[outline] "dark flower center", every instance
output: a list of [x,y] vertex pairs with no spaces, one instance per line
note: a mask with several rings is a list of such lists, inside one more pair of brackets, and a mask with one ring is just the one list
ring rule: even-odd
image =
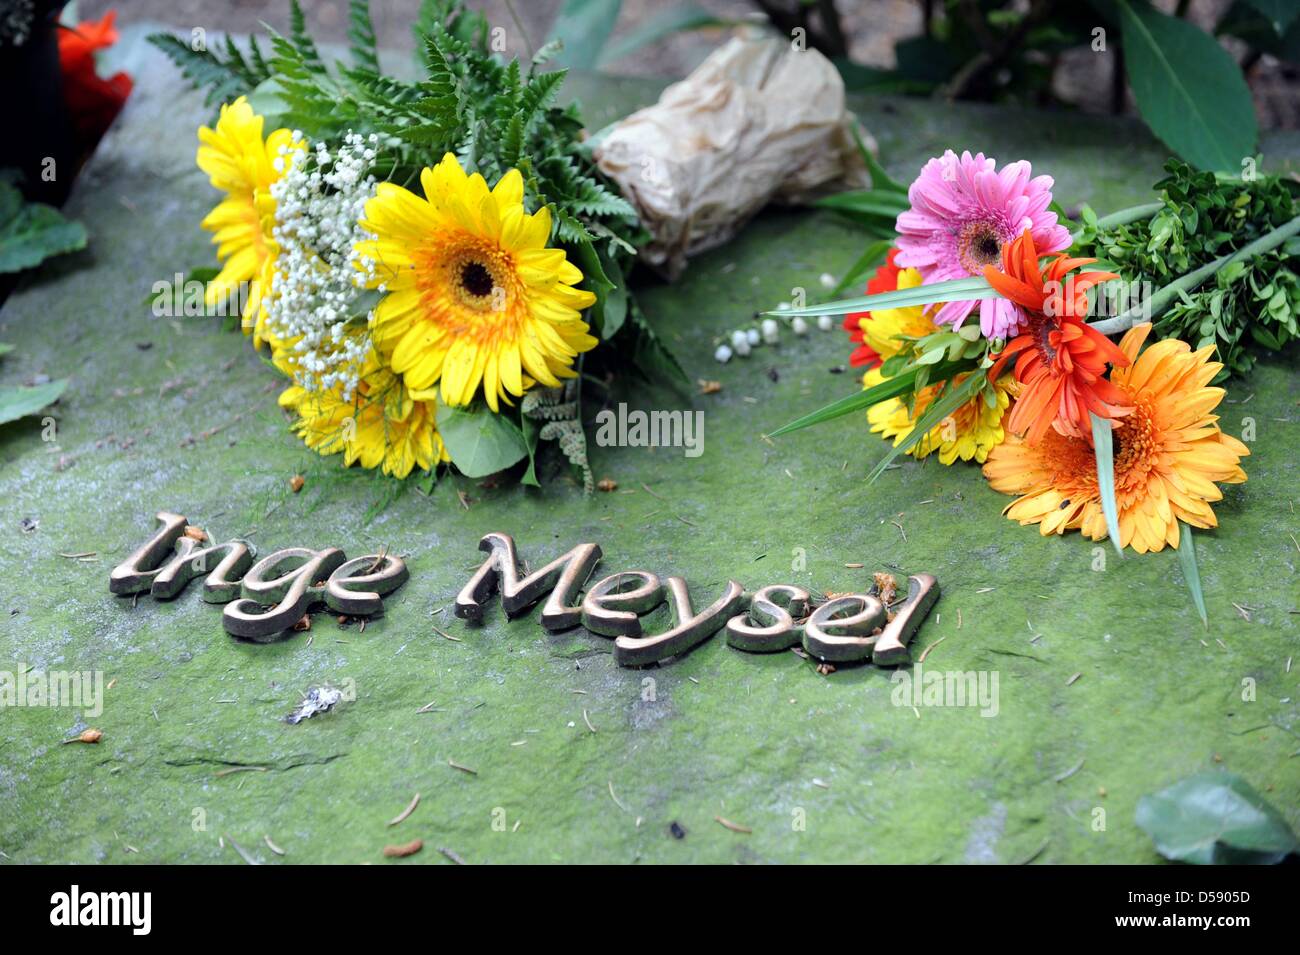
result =
[[460,282],[463,288],[471,295],[477,297],[484,297],[492,292],[494,285],[491,273],[487,268],[478,262],[470,262],[461,267]]
[[1001,244],[996,230],[992,224],[977,221],[968,223],[963,227],[958,237],[958,256],[962,265],[969,274],[976,275],[981,274],[985,265],[999,265],[1001,258]]

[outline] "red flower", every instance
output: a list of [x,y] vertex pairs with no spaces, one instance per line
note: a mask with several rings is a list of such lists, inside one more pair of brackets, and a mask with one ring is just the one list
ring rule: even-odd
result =
[[[871,319],[871,312],[865,311],[846,314],[843,324],[844,329],[849,332],[850,340],[859,346],[850,356],[850,365],[871,367],[881,362],[880,355],[864,342],[863,323]],[[885,264],[879,267],[867,284],[866,295],[872,295],[897,290],[900,269],[894,261],[899,249],[891,248],[887,255]]]
[[1027,443],[1035,446],[1052,426],[1063,435],[1081,437],[1091,436],[1090,411],[1109,420],[1132,413],[1134,407],[1127,395],[1105,378],[1108,363],[1126,368],[1131,361],[1117,346],[1086,323],[1088,287],[1119,277],[1110,272],[1088,272],[1067,276],[1073,269],[1097,261],[1089,258],[1067,258],[1063,252],[1053,256],[1045,274],[1039,269],[1038,254],[1029,230],[1002,249],[1003,271],[986,265],[983,275],[1002,296],[1019,305],[1025,314],[1024,332],[1009,342],[988,374],[995,381],[1010,358],[1017,355],[1015,378],[1024,386],[1008,417],[1009,431],[1024,435]]
[[99,22],[84,21],[73,27],[60,28],[58,37],[60,60],[63,77],[64,100],[70,115],[81,151],[88,154],[114,120],[133,88],[132,80],[125,72],[119,72],[108,79],[100,78],[95,69],[95,51],[111,46],[119,38],[114,25],[115,11],[109,10]]

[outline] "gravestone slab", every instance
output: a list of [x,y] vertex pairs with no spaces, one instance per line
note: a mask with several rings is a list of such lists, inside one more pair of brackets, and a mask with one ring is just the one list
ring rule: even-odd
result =
[[[1222,766],[1242,774],[1300,828],[1296,563],[1300,377],[1283,361],[1268,361],[1232,386],[1222,421],[1235,434],[1247,416],[1257,423],[1246,485],[1225,487],[1218,532],[1197,535],[1210,624],[1201,626],[1172,552],[1093,565],[1095,544],[1075,536],[1045,539],[998,516],[1007,499],[989,489],[977,468],[905,461],[868,487],[864,476],[886,448],[858,416],[768,442],[763,434],[854,389],[844,334],[813,332],[721,367],[711,359],[716,338],[752,314],[851,266],[863,239],[833,214],[770,209],[729,245],[697,259],[675,286],[640,281],[641,303],[694,378],[721,380],[721,392],[689,395],[617,380],[609,398],[638,408],[703,410],[704,454],[688,458],[679,449],[591,448],[596,477],[616,479],[618,491],[587,497],[564,476],[539,490],[446,477],[429,494],[315,455],[292,435],[274,400],[282,380],[218,320],[154,319],[147,303],[152,284],[213,260],[199,222],[215,197],[194,164],[195,127],[211,115],[133,29],[117,55],[138,80],[130,104],[78,183],[67,211],[90,229],[90,247],[28,278],[0,312],[0,339],[18,346],[0,366],[6,384],[40,373],[73,379],[56,409],[57,442],[43,442],[39,416],[0,427],[0,669],[103,671],[103,712],[19,707],[0,712],[0,860],[15,862],[240,862],[231,840],[261,862],[380,862],[384,845],[423,838],[426,850],[405,861],[446,862],[438,846],[477,862],[1152,862],[1159,858],[1132,820],[1137,799],[1195,771]],[[637,567],[686,578],[695,607],[709,605],[732,578],[751,590],[777,581],[837,593],[867,588],[872,570],[935,574],[944,592],[912,644],[927,669],[998,674],[997,712],[896,703],[892,668],[850,667],[825,675],[795,655],[738,653],[720,635],[668,665],[644,670],[616,666],[611,640],[579,630],[547,634],[534,613],[508,621],[495,600],[475,628],[452,615],[454,597],[480,564],[479,537],[496,530],[513,534],[522,558],[538,568],[584,540],[601,544],[609,571]],[[412,576],[365,628],[318,615],[310,631],[271,645],[235,642],[193,588],[170,603],[112,597],[107,571],[149,537],[158,509],[182,513],[218,540],[246,536],[264,553],[290,546],[401,554]],[[1031,161],[1054,176],[1063,205],[1086,200],[1103,212],[1144,200],[1166,153],[1129,121],[904,99],[854,101],[894,177],[909,180],[925,158],[951,146]],[[592,128],[655,98],[659,87],[642,81],[576,77],[566,88],[586,104]],[[352,686],[356,697],[292,726],[283,720],[312,686]],[[1296,169],[1300,139],[1265,137],[1266,167]],[[90,725],[104,733],[98,745],[60,745]],[[417,792],[422,802],[407,820],[387,826]]]

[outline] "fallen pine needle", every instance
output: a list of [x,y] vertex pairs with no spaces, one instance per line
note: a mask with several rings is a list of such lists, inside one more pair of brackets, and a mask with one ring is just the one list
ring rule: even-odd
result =
[[259,865],[256,859],[251,856],[240,844],[226,834],[223,839],[230,844],[245,862],[249,865]]
[[280,856],[286,855],[286,851],[277,846],[271,839],[269,835],[264,835],[264,841],[271,851]]
[[456,637],[449,634],[437,627],[433,627],[433,630],[441,636],[450,641],[455,642],[463,642],[461,638]]
[[478,775],[477,771],[469,767],[459,764],[453,760],[449,759],[447,764],[452,768],[471,775]]
[[1061,783],[1075,774],[1083,767],[1085,761],[1082,757],[1075,765],[1058,775],[1053,777],[1053,781],[1057,783]]
[[608,788],[609,794],[614,803],[622,810],[625,812],[630,812],[627,806],[616,795],[612,785],[612,780],[608,782]]
[[918,659],[917,663],[923,663],[928,655],[932,650],[946,639],[946,637],[940,637],[940,638],[927,646]]
[[583,711],[583,718],[588,728],[593,734],[597,732],[596,728],[594,726],[590,720],[586,708]]
[[438,851],[455,864],[460,865],[465,865],[467,864],[463,858],[452,849],[444,847],[439,847]]
[[402,812],[387,823],[390,828],[402,822],[409,817],[419,804],[420,800],[420,793],[417,792],[408,805]]
[[216,779],[228,775],[241,772],[264,772],[268,771],[268,767],[262,766],[234,766],[219,771],[213,774]]
[[725,828],[731,831],[744,834],[752,834],[752,829],[729,820],[720,816],[715,816],[713,819]]

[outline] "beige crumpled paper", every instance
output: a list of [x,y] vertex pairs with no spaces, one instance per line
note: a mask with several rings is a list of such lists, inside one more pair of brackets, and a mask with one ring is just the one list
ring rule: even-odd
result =
[[[834,66],[816,50],[797,50],[780,37],[736,37],[710,55],[688,78],[665,89],[657,104],[629,115],[603,132],[593,152],[599,166],[636,208],[653,238],[641,251],[642,259],[673,279],[682,271],[688,257],[728,241],[751,216],[769,202],[800,203],[821,194],[866,186],[870,180],[852,137],[842,80]],[[875,144],[864,131],[863,138],[874,152]]]

